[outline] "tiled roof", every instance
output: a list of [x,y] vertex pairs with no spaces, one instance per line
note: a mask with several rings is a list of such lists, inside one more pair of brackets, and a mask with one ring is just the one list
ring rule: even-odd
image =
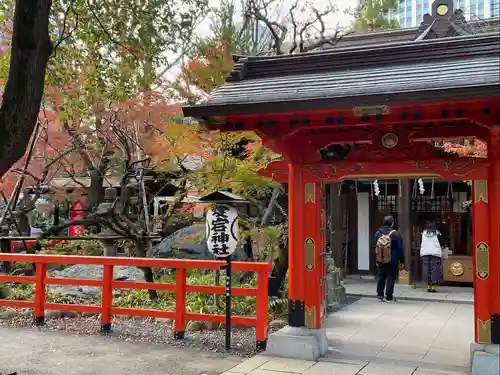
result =
[[376,94],[381,94],[462,87],[489,85],[500,83],[500,68],[498,56],[487,56],[470,59],[402,64],[397,66],[372,67],[353,70],[348,69],[340,72],[325,72],[305,74],[291,76],[276,76],[272,78],[261,78],[245,80],[238,82],[230,82],[223,86],[212,95],[208,103],[212,105],[222,104],[276,102],[286,100],[330,98]]
[[197,106],[184,108],[185,115],[197,117],[236,114],[244,114],[249,105],[261,104],[267,106],[269,111],[281,111],[275,104],[286,103],[293,107],[294,103],[302,102],[302,106],[296,110],[302,110],[316,100],[333,99],[329,102],[328,107],[340,107],[347,98],[377,97],[377,103],[390,99],[383,95],[390,95],[392,100],[404,97],[400,95],[418,92],[423,101],[425,92],[437,92],[441,95],[453,95],[453,90],[474,89],[497,90],[500,83],[500,40],[497,32],[488,34],[386,44],[374,46],[338,48],[333,50],[295,55],[247,58],[239,61],[227,82],[214,92],[206,102]]

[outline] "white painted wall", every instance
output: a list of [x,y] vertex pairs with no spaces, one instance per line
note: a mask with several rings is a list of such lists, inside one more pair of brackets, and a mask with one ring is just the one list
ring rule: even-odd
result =
[[358,229],[357,233],[358,237],[358,270],[361,271],[366,270],[370,270],[370,236],[372,235],[370,232],[370,197],[369,193],[358,193]]

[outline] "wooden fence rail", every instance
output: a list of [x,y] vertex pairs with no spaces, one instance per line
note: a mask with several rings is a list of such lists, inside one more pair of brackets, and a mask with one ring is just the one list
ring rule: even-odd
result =
[[[24,301],[0,299],[0,306],[19,308],[33,308],[35,324],[44,324],[44,311],[48,309],[66,311],[101,313],[101,330],[108,332],[111,328],[113,314],[174,319],[174,338],[183,339],[187,321],[194,320],[208,322],[225,323],[225,315],[186,312],[186,293],[198,293],[225,294],[225,286],[189,285],[186,279],[188,269],[204,269],[219,270],[224,263],[220,261],[165,259],[113,257],[99,257],[52,255],[10,254],[0,253],[0,262],[21,262],[34,263],[36,267],[36,276],[20,276],[0,275],[0,282],[30,283],[35,285],[35,297],[33,301]],[[255,317],[239,316],[231,316],[231,323],[256,328],[256,346],[264,349],[267,339],[268,275],[271,266],[267,263],[245,262],[232,262],[232,270],[237,271],[257,272],[257,288],[232,288],[232,296],[253,296],[257,297]],[[175,311],[166,311],[151,309],[113,307],[113,292],[115,288],[153,290],[174,292],[176,296]],[[77,304],[46,303],[46,285],[64,285],[101,287],[102,291],[101,306]],[[114,266],[129,266],[176,269],[176,284],[123,281],[114,280],[113,273]],[[47,264],[87,264],[103,266],[103,276],[102,280],[48,277],[47,272]]]

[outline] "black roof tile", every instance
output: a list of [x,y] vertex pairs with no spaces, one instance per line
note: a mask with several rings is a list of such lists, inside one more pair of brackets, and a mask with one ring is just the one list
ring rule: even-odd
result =
[[[197,106],[184,108],[185,115],[196,117],[251,113],[256,111],[255,105],[264,104],[270,109],[260,107],[260,111],[285,111],[284,103],[289,102],[289,108],[298,108],[298,102],[316,101],[315,107],[320,106],[318,100],[331,99],[327,107],[345,105],[347,98],[376,97],[378,102],[382,104],[387,100],[404,99],[410,93],[420,92],[425,93],[436,92],[453,94],[454,90],[495,88],[500,85],[500,40],[498,32],[478,35],[417,41],[390,43],[378,45],[337,48],[333,50],[301,54],[266,57],[249,57],[239,61],[231,78],[211,95],[207,102]],[[281,107],[271,105],[280,102]],[[301,108],[308,107],[302,102]]]

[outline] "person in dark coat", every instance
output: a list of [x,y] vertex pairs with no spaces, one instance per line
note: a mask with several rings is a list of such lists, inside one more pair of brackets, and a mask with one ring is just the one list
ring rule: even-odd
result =
[[[375,240],[377,256],[378,279],[377,284],[377,298],[381,301],[385,301],[390,302],[394,301],[394,287],[397,275],[400,265],[403,266],[405,261],[403,240],[401,235],[398,231],[394,229],[394,219],[391,215],[384,218],[383,225],[378,229],[375,235]],[[383,254],[385,245],[387,245],[387,253]],[[384,298],[385,291],[385,300]]]

